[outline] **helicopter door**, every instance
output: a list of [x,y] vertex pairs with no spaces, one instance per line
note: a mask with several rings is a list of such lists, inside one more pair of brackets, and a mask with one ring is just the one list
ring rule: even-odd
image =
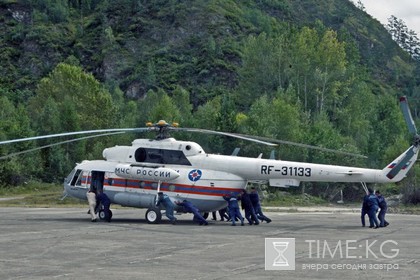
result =
[[98,192],[103,192],[103,191],[105,172],[101,171],[91,171],[91,188],[96,190]]

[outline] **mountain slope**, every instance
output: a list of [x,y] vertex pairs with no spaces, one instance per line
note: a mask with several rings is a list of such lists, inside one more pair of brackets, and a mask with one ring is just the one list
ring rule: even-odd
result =
[[316,27],[320,22],[326,27],[337,31],[341,39],[346,41],[348,46],[355,46],[357,53],[355,57],[360,56],[360,64],[366,66],[372,77],[372,83],[391,88],[401,88],[414,87],[417,83],[412,76],[412,70],[415,66],[411,58],[396,45],[381,24],[346,0],[311,1],[307,0],[236,1],[232,0],[161,1],[142,1],[119,0],[115,1],[90,1],[90,7],[82,1],[55,1],[49,4],[45,1],[3,1],[0,5],[0,21],[2,35],[0,40],[1,76],[1,87],[13,91],[17,90],[33,92],[38,81],[47,74],[60,62],[64,61],[80,65],[105,84],[118,85],[129,98],[140,98],[150,89],[161,88],[171,91],[179,84],[190,91],[196,105],[204,102],[214,91],[234,89],[238,82],[237,68],[241,65],[241,44],[248,35],[264,32],[271,36],[280,35],[284,27],[299,28],[305,26]]

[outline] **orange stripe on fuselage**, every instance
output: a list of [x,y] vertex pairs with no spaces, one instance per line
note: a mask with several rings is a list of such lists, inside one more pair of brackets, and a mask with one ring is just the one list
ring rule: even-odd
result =
[[[193,185],[183,184],[179,184],[161,183],[160,190],[162,191],[178,193],[191,194],[203,195],[221,197],[229,194],[233,194],[238,195],[241,189],[237,188],[217,187],[212,187]],[[146,190],[155,190],[158,188],[151,185],[158,183],[151,181],[146,181],[132,180],[120,178],[106,178],[104,181],[104,187],[113,187],[133,189]],[[91,183],[91,177],[84,176],[81,182],[87,183]],[[144,182],[144,187],[140,187],[140,182]],[[170,190],[170,186],[174,186],[174,190]],[[108,183],[112,180],[111,184]]]

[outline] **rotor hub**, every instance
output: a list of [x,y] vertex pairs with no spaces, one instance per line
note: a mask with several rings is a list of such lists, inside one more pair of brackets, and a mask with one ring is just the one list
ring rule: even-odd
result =
[[154,123],[149,122],[145,125],[150,128],[148,129],[151,131],[156,131],[157,133],[155,140],[161,140],[165,139],[170,138],[169,131],[170,130],[175,128],[178,127],[178,123],[174,123],[170,124],[168,123],[164,120],[159,120],[158,122]]

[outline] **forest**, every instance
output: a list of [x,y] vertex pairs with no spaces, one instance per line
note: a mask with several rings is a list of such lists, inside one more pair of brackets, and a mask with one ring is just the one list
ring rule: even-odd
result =
[[[251,1],[219,0],[204,1],[152,0],[55,0],[2,0],[0,4],[0,103],[1,109],[0,140],[12,139],[65,132],[106,128],[144,127],[146,122],[162,120],[177,122],[183,127],[193,127],[268,137],[365,155],[366,159],[284,145],[275,150],[278,159],[378,168],[382,168],[409,146],[412,140],[398,105],[398,96],[408,96],[414,119],[419,124],[420,84],[420,63],[398,45],[382,25],[347,0],[312,1],[268,0]],[[46,182],[61,182],[77,162],[87,159],[102,159],[102,149],[116,145],[129,145],[134,138],[154,137],[147,134],[125,134],[82,140],[42,149],[38,147],[52,144],[54,140],[42,140],[0,145],[0,187],[18,186],[30,180]],[[240,155],[257,157],[261,153],[268,158],[272,148],[225,137],[180,133],[173,136],[178,139],[197,141],[209,153],[231,154],[235,147],[241,147]],[[418,164],[398,187],[403,192],[418,193],[419,168]],[[327,183],[305,183],[305,191],[318,195],[326,189],[353,187]],[[30,148],[35,150],[25,154],[13,154]]]

